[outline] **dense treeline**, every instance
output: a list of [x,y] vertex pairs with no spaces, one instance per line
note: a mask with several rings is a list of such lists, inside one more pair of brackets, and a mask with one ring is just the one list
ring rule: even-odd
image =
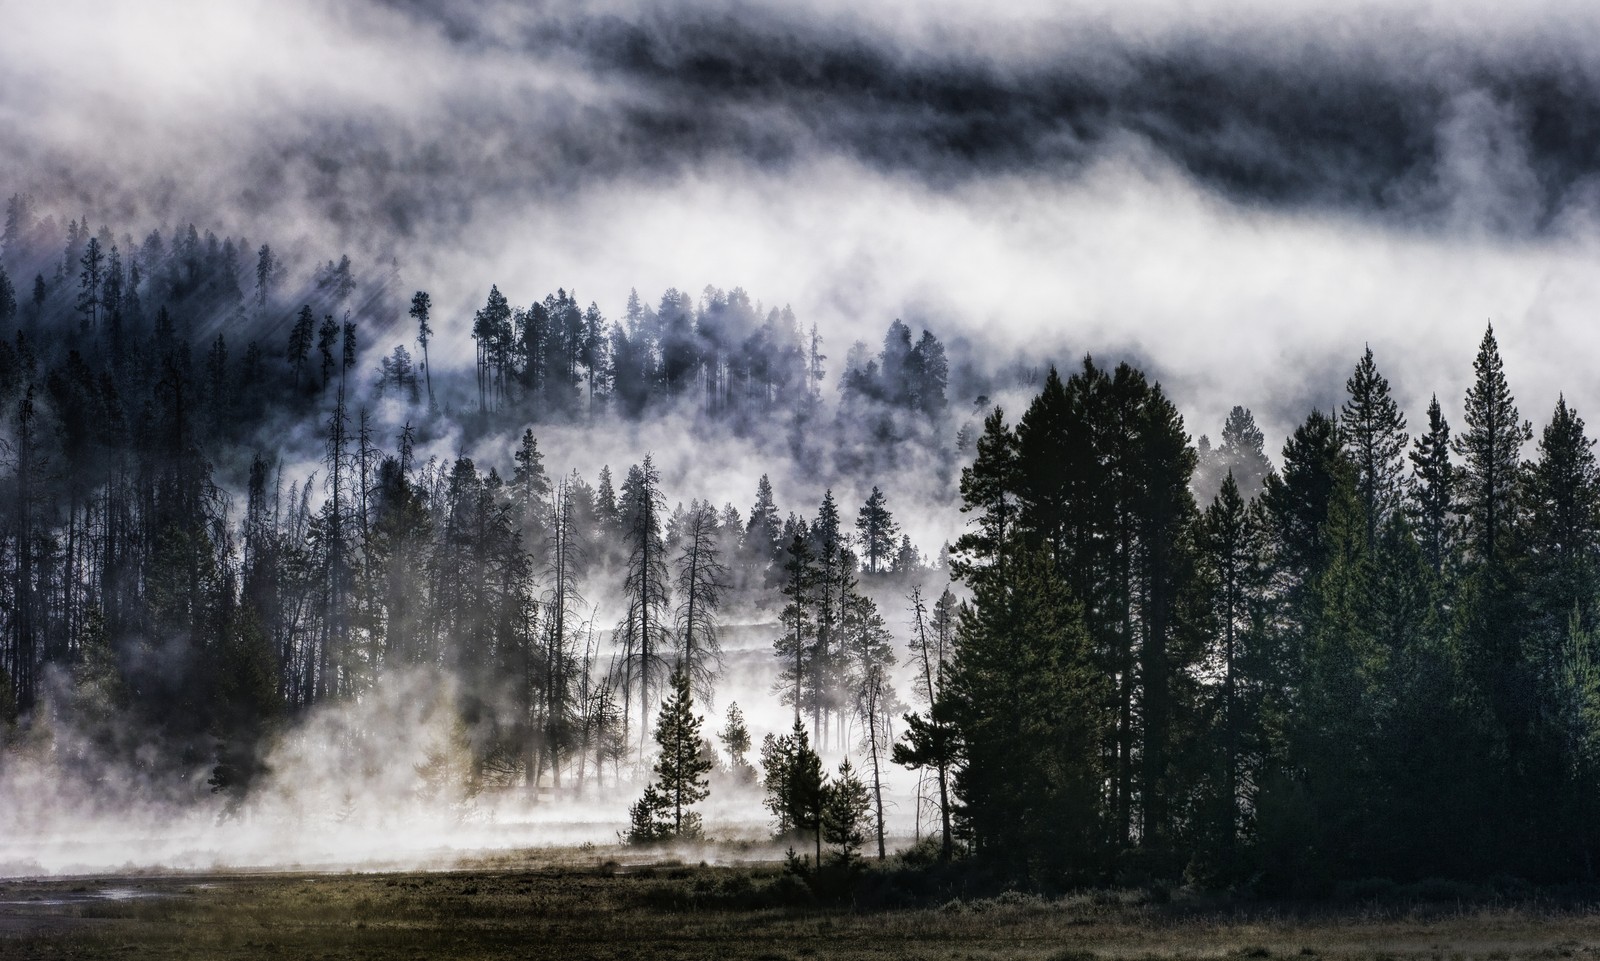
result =
[[[72,222],[63,231],[19,195],[10,200],[0,269],[0,321],[15,333],[0,343],[0,399],[9,433],[0,498],[0,724],[25,738],[53,713],[87,734],[84,767],[124,762],[157,781],[203,769],[216,792],[245,796],[278,729],[314,705],[363,696],[388,672],[417,668],[448,672],[458,683],[463,792],[495,783],[539,788],[624,776],[647,759],[651,719],[675,667],[709,700],[719,673],[719,623],[724,604],[755,610],[779,594],[785,537],[808,528],[792,514],[785,523],[763,476],[748,523],[732,505],[669,504],[649,455],[617,477],[548,473],[529,421],[646,415],[688,405],[715,423],[841,433],[864,412],[939,428],[947,371],[939,341],[894,322],[879,355],[858,347],[832,423],[821,412],[822,341],[785,310],[759,312],[742,292],[709,291],[698,306],[672,291],[655,311],[631,298],[625,322],[610,324],[563,292],[522,311],[493,291],[471,325],[438,319],[425,291],[399,300],[393,276],[366,285],[345,258],[319,267],[285,310],[284,269],[267,244],[257,249],[253,295],[240,277],[246,243],[186,229],[169,242],[156,230],[142,244]],[[925,564],[876,491],[864,507],[869,578],[906,578]],[[456,428],[488,437],[515,424],[516,445],[504,463],[416,455],[420,444]],[[831,717],[849,712],[844,630],[833,631],[806,696],[825,691]],[[429,346],[471,334],[480,345],[475,395],[457,390],[464,378],[428,370]],[[869,600],[855,591],[856,560],[835,528],[827,556],[861,630],[887,636]],[[369,376],[359,370],[366,330],[415,341],[421,364],[399,343]],[[37,296],[18,306],[9,276],[34,270]],[[296,460],[318,462],[311,474],[286,474]],[[895,703],[876,690],[878,724]],[[822,508],[839,525],[831,492]]]
[[1515,407],[1491,328],[1482,338],[1461,431],[1453,434],[1435,399],[1415,440],[1369,350],[1357,364],[1337,413],[1311,412],[1286,442],[1280,470],[1269,470],[1249,413],[1236,409],[1218,449],[1204,451],[1216,494],[1201,506],[1190,492],[1201,463],[1170,400],[1136,370],[1085,364],[1065,379],[1054,374],[1014,426],[993,411],[961,486],[974,526],[956,547],[954,564],[973,593],[961,616],[950,670],[923,725],[952,745],[959,821],[978,859],[1007,874],[1042,880],[1158,877],[1311,892],[1337,878],[1513,875],[1548,880],[1593,877],[1600,697],[1593,642],[1600,532],[1600,473],[1582,420],[1562,399],[1548,419],[1531,462],[1520,457],[1533,432]]
[[[441,318],[426,291],[403,295],[396,269],[362,278],[346,257],[294,274],[271,249],[189,228],[134,238],[39,216],[21,195],[9,202],[0,258],[0,367],[0,722],[8,751],[64,718],[87,783],[109,761],[180,786],[247,798],[276,734],[312,707],[366,696],[394,671],[441,671],[458,681],[456,757],[437,759],[451,790],[581,788],[654,770],[631,832],[647,839],[693,835],[707,783],[753,783],[750,735],[730,709],[723,772],[693,710],[715,701],[725,612],[768,612],[774,658],[772,698],[794,714],[794,730],[758,745],[777,829],[854,854],[870,821],[884,852],[884,771],[891,762],[915,768],[944,853],[1031,883],[1163,879],[1307,892],[1342,878],[1513,875],[1550,880],[1591,877],[1600,834],[1600,674],[1593,648],[1600,559],[1600,476],[1582,418],[1560,401],[1537,439],[1517,410],[1490,330],[1481,344],[1461,430],[1453,433],[1436,399],[1414,438],[1369,350],[1355,366],[1340,410],[1309,413],[1272,463],[1250,411],[1235,408],[1215,444],[1191,441],[1174,400],[1130,365],[1055,373],[1013,425],[997,407],[976,431],[948,415],[951,367],[942,343],[895,320],[879,348],[851,347],[828,400],[822,339],[785,309],[762,309],[739,289],[630,301],[615,322],[564,289],[522,309],[493,289],[472,317]],[[591,477],[546,468],[534,429],[541,423],[689,415],[806,469],[823,460],[870,492],[850,519],[829,491],[809,514],[782,513],[764,475],[748,512],[695,499],[672,507],[653,458]],[[891,466],[912,462],[936,476],[959,454],[968,533],[932,563],[895,523]],[[449,433],[514,439],[505,461],[417,453]],[[477,345],[473,373],[432,369],[442,341]],[[820,771],[820,750],[860,757],[830,781]],[[903,611],[879,605],[904,590]]]
[[[815,323],[806,331],[789,307],[765,309],[741,289],[706,288],[700,299],[670,288],[653,308],[631,291],[622,317],[613,321],[563,288],[522,309],[509,302],[496,285],[470,318],[441,319],[424,290],[405,298],[394,262],[362,278],[347,255],[312,268],[303,283],[290,284],[290,268],[274,248],[197,229],[151,230],[142,241],[75,218],[63,226],[52,216],[40,216],[30,196],[10,197],[0,247],[0,323],[85,350],[121,355],[165,315],[172,336],[214,361],[224,382],[237,370],[249,388],[267,379],[274,390],[233,398],[242,414],[259,409],[262,398],[278,399],[286,362],[294,397],[318,398],[354,364],[359,356],[358,329],[396,342],[375,373],[375,391],[452,414],[476,430],[531,420],[557,420],[613,412],[631,417],[688,402],[695,410],[742,429],[769,429],[781,413],[798,435],[818,420],[826,357]],[[872,412],[876,427],[903,435],[913,428],[885,415],[911,411],[935,420],[944,413],[950,370],[943,345],[927,330],[913,344],[911,328],[896,319],[877,355],[862,341],[852,345],[840,376],[841,406],[835,428]],[[472,338],[476,352],[476,384],[470,393],[435,385],[428,357],[437,336]],[[243,359],[226,360],[245,341]]]

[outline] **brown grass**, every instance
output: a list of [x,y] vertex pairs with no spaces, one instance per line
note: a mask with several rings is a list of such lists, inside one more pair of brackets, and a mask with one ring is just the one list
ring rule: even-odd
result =
[[1600,912],[1579,906],[1415,904],[1331,907],[1252,906],[1178,898],[1171,904],[1147,904],[1133,891],[1044,898],[1016,894],[897,910],[859,911],[846,907],[758,907],[782,873],[772,866],[705,867],[620,865],[597,858],[492,865],[444,873],[190,876],[0,882],[0,958],[226,959],[233,958],[386,959],[453,958],[579,961],[586,958],[803,959],[811,958],[1058,959],[1063,961],[1333,959],[1448,961],[1589,957],[1600,955]]

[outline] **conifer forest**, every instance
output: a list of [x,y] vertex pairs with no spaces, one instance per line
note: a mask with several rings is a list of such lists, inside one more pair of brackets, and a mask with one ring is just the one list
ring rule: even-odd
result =
[[[1596,447],[1600,210],[1594,14],[1554,0],[1520,13],[1385,0],[1348,11],[1146,0],[1122,7],[948,3],[749,10],[716,5],[294,0],[229,8],[162,0],[138,10],[65,0],[0,39],[0,956],[98,957],[124,934],[163,957],[254,956],[256,916],[298,919],[286,951],[381,958],[376,931],[425,930],[497,957],[532,938],[520,897],[552,906],[549,951],[613,944],[586,920],[600,903],[717,956],[786,957],[807,924],[843,958],[888,938],[845,919],[883,910],[885,929],[1008,957],[1268,957],[1295,951],[1275,914],[1255,947],[1228,932],[1261,905],[1368,905],[1383,920],[1454,902],[1467,944],[1586,952],[1600,879],[1600,467]],[[1472,928],[1482,901],[1578,930],[1562,943]],[[1299,954],[1413,952],[1400,929],[1344,948],[1345,915],[1315,915],[1332,932]],[[153,886],[120,915],[68,878],[121,878]],[[711,951],[721,933],[760,929],[766,944]],[[1168,922],[1205,949],[1140,942]],[[305,891],[355,871],[325,901]],[[183,955],[176,930],[211,931]]]

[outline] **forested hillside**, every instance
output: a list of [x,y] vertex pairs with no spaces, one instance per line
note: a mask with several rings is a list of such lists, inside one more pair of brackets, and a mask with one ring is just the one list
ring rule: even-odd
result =
[[[1544,881],[1591,879],[1600,838],[1600,677],[1593,646],[1600,556],[1600,475],[1583,420],[1562,400],[1537,432],[1518,410],[1492,328],[1483,333],[1462,423],[1452,430],[1437,400],[1410,426],[1370,350],[1357,354],[1339,409],[1307,412],[1274,461],[1250,411],[1236,407],[1213,445],[1184,422],[1177,399],[1131,364],[1062,363],[1011,412],[977,395],[995,381],[928,332],[876,317],[832,369],[818,328],[736,290],[630,298],[617,319],[563,289],[521,308],[492,286],[473,316],[446,316],[393,265],[287,264],[271,248],[186,227],[133,236],[53,217],[13,195],[0,245],[0,766],[41,761],[82,791],[244,811],[276,741],[316,707],[360,703],[389,675],[419,669],[452,678],[458,753],[417,774],[440,791],[572,794],[656,778],[677,791],[671,836],[688,836],[707,771],[754,780],[751,737],[727,702],[721,640],[728,627],[765,631],[772,651],[758,696],[795,716],[795,730],[761,745],[764,785],[778,832],[851,848],[853,834],[829,834],[824,798],[884,831],[883,771],[892,763],[918,771],[945,857],[1031,884],[1167,880],[1313,893],[1342,878],[1514,875]],[[715,504],[703,490],[667,489],[653,453],[716,435],[742,436],[767,462],[736,480],[749,502]],[[576,427],[596,436],[629,427],[637,455],[586,477],[540,452],[543,431]],[[915,488],[915,510],[961,511],[966,533],[951,545],[913,543],[899,496]],[[779,504],[772,478],[809,477],[827,490],[819,503]],[[822,788],[811,746],[861,760]],[[717,746],[693,717],[711,705],[726,718]],[[862,492],[843,504],[830,484]]]
[[[887,495],[873,483],[860,505],[839,505],[826,489],[814,523],[781,511],[764,471],[734,479],[751,499],[745,509],[665,487],[649,446],[591,476],[546,464],[537,435],[546,426],[606,435],[647,424],[669,450],[726,435],[744,437],[776,471],[846,479],[891,476],[897,461],[929,466],[952,495],[958,443],[946,411],[947,358],[937,337],[892,322],[878,351],[857,342],[825,403],[823,340],[785,308],[761,309],[743,291],[667,292],[653,309],[633,294],[616,322],[562,290],[522,309],[492,287],[472,317],[440,318],[424,290],[400,296],[393,267],[360,276],[347,258],[326,262],[296,284],[271,249],[188,229],[135,240],[36,215],[27,196],[11,198],[0,268],[0,388],[8,426],[0,706],[18,752],[35,751],[55,719],[82,733],[69,764],[94,793],[101,764],[139,772],[129,789],[179,799],[221,794],[231,810],[246,797],[278,735],[315,706],[361,699],[388,674],[420,668],[445,673],[459,688],[460,741],[472,758],[456,790],[546,790],[632,776],[649,746],[650,722],[674,664],[692,673],[701,704],[713,704],[720,672],[719,627],[730,609],[751,629],[770,629],[790,678],[773,697],[800,709],[843,746],[852,679],[896,665],[883,620],[856,574],[892,599],[936,565],[899,529]],[[794,616],[821,624],[796,662],[782,620],[785,550],[814,542],[831,573],[823,598]],[[438,370],[429,353],[475,345],[476,365]],[[11,277],[33,275],[32,295],[18,305]],[[851,651],[844,621],[874,642]],[[460,452],[476,446],[496,453],[480,462]]]

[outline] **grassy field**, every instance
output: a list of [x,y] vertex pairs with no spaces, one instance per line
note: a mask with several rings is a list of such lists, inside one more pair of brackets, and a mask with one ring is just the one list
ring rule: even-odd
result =
[[877,910],[811,905],[763,906],[791,887],[775,866],[621,865],[595,858],[589,864],[524,861],[439,873],[119,877],[0,882],[0,958],[551,959],[617,958],[1132,959],[1423,959],[1447,961],[1600,956],[1600,909],[1527,900],[1473,904],[1423,901],[1296,906],[1196,901],[1180,896],[1165,904],[1150,904],[1136,892],[1105,892],[1050,899],[1014,894]]

